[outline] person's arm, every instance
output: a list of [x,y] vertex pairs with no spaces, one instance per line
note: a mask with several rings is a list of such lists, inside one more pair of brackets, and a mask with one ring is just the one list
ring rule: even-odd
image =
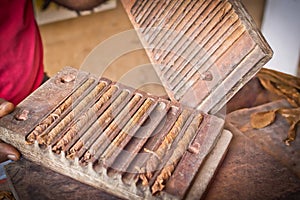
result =
[[[5,143],[4,142],[0,140],[0,163],[5,161],[8,160],[17,160],[20,158],[20,154],[17,149],[10,145]],[[0,98],[0,118],[10,113],[14,110],[14,105],[11,103],[5,100]]]
[[72,10],[81,11],[86,10],[90,10],[99,5],[102,3],[103,3],[107,0],[50,0],[56,3]]

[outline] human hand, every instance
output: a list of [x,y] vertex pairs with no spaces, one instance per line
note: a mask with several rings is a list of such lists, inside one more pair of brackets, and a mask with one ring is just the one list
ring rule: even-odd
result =
[[18,150],[12,146],[3,142],[0,139],[0,163],[5,161],[8,160],[13,160],[15,161],[20,159],[20,154]]
[[15,106],[10,102],[9,102],[4,99],[0,98],[0,118],[10,113],[14,110]]
[[[20,158],[20,154],[17,149],[16,149],[12,146],[3,142],[0,139],[0,163],[5,161],[8,160],[17,160]],[[2,117],[10,113],[14,110],[14,105],[11,103],[1,98],[0,99],[0,117]]]

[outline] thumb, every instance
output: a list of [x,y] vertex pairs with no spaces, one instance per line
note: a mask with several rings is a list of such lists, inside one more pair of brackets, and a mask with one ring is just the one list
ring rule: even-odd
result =
[[0,162],[3,162],[7,160],[13,160],[15,161],[20,159],[20,155],[19,151],[12,146],[8,144],[4,143],[1,140],[0,143]]
[[15,106],[10,102],[9,102],[4,99],[0,98],[0,117],[2,117],[10,113],[14,110]]

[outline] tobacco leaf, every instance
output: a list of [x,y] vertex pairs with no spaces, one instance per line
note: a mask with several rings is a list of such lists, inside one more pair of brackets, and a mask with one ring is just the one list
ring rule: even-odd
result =
[[269,69],[261,69],[257,75],[263,87],[271,92],[283,97],[288,100],[290,104],[294,107],[300,107],[300,78],[296,77]]
[[263,68],[262,68],[257,75],[259,78],[264,77],[269,80],[275,83],[278,83],[288,85],[292,87],[297,88],[299,91],[300,89],[300,78],[287,74],[277,71],[269,69]]
[[294,88],[289,86],[276,83],[272,83],[271,81],[264,78],[260,78],[260,81],[263,87],[273,93],[279,96],[284,98],[294,107],[299,107],[300,105],[300,93]]
[[294,141],[296,137],[296,129],[298,124],[300,124],[300,106],[299,108],[289,109],[282,109],[278,110],[278,113],[282,115],[287,121],[290,125],[290,126],[288,133],[288,137],[283,141],[287,144],[285,145],[290,145],[290,142]]
[[258,129],[263,128],[271,124],[275,121],[276,115],[276,111],[278,110],[270,110],[272,111],[267,111],[263,112],[253,113],[250,118],[250,122],[252,127]]
[[300,94],[296,88],[286,85],[280,84],[275,84],[277,89],[278,88],[281,91],[290,104],[294,107],[300,107]]
[[11,192],[5,191],[0,191],[0,200],[15,200],[15,199]]
[[[293,108],[281,108],[276,111],[280,114],[286,119],[290,126],[289,130],[287,134],[287,138],[284,141],[286,145],[290,145],[290,143],[296,139],[296,130],[297,126],[300,122],[300,78],[292,76],[287,74],[272,70],[262,68],[257,75],[263,87],[269,91],[277,95],[286,99]],[[272,111],[269,111],[261,113],[256,113],[251,116],[251,124],[253,128],[262,128],[271,124],[275,120],[276,112]]]

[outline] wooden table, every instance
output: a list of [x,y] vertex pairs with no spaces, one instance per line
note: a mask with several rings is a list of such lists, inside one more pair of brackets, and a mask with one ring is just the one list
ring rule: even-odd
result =
[[[288,148],[281,140],[286,136],[288,125],[283,118],[278,117],[274,124],[266,128],[259,130],[252,130],[249,124],[249,117],[252,112],[260,111],[280,106],[288,106],[287,102],[283,100],[277,101],[277,97],[273,96],[262,89],[255,78],[249,83],[228,103],[227,111],[231,113],[226,115],[226,128],[230,130],[234,136],[227,154],[222,165],[215,176],[214,180],[207,192],[204,199],[265,199],[300,199],[300,132],[298,129],[298,137],[294,143]],[[19,199],[110,199],[119,199],[92,187],[83,184],[26,160],[24,159],[6,166],[6,170],[11,189]],[[245,109],[240,109],[244,107],[250,107]]]

